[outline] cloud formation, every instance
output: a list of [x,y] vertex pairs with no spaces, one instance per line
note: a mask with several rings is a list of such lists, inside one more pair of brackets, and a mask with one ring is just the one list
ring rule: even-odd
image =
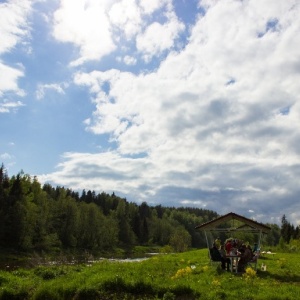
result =
[[[132,73],[114,69],[105,71],[77,72],[74,78],[74,83],[89,89],[95,108],[93,114],[85,123],[89,131],[95,134],[109,134],[111,142],[118,146],[115,150],[96,154],[86,153],[65,153],[58,171],[43,177],[54,182],[79,188],[116,191],[135,201],[147,201],[151,204],[179,205],[204,207],[223,213],[234,211],[261,221],[278,222],[283,211],[290,213],[295,222],[300,221],[299,206],[299,151],[300,134],[297,126],[300,115],[299,85],[300,39],[300,7],[297,1],[284,1],[276,3],[249,1],[200,1],[201,11],[184,48],[177,51],[171,51],[184,26],[179,22],[170,2],[152,1],[153,6],[147,6],[145,1],[123,1],[113,3],[109,1],[104,2],[110,18],[102,16],[105,24],[102,29],[92,34],[97,37],[108,33],[110,26],[118,26],[127,39],[135,37],[137,50],[148,61],[165,50],[169,51],[159,67],[151,72]],[[81,61],[85,57],[101,59],[103,55],[112,52],[117,42],[110,33],[99,51],[93,55],[81,48]],[[142,18],[158,9],[161,5],[165,5],[165,22],[151,21],[146,25]],[[83,47],[91,41],[70,35],[64,41],[71,41]],[[133,61],[127,57],[128,64]]]
[[0,28],[1,39],[0,50],[0,54],[4,53],[8,51],[25,38],[29,35],[30,28],[27,21],[27,17],[31,10],[31,1],[23,0],[24,1],[16,0],[12,0],[0,4],[0,15],[1,13]]
[[[73,1],[69,0],[61,0],[59,9],[54,13],[53,36],[58,40],[62,42],[68,42],[77,46],[79,50],[79,58],[70,62],[71,67],[78,66],[92,60],[100,60],[112,53],[126,44],[136,48],[137,53],[139,52],[145,61],[149,62],[152,56],[159,56],[164,50],[173,48],[175,40],[178,39],[179,35],[184,29],[184,24],[179,21],[176,15],[171,0],[146,2],[145,1],[127,0],[118,1],[108,0],[104,1],[90,0]],[[124,61],[128,62],[128,56],[125,51],[124,56]],[[154,16],[156,12],[158,17]]]
[[1,78],[0,85],[0,97],[4,95],[5,93],[9,92],[13,92],[17,95],[19,96],[23,96],[25,92],[18,86],[18,82],[19,78],[24,76],[24,71],[21,69],[13,68],[9,66],[4,64],[0,61],[0,73],[6,75]]
[[[1,56],[9,52],[19,43],[26,41],[30,36],[30,27],[28,23],[28,17],[31,11],[31,6],[32,2],[27,0],[22,1],[18,0],[11,0],[0,4],[0,13],[1,17],[0,22],[0,34],[1,38],[0,49],[0,73],[6,75],[1,77],[0,88],[0,97],[8,92],[12,92],[19,96],[24,96],[24,91],[19,87],[18,82],[20,77],[24,76],[24,71],[17,67],[7,65]],[[3,107],[8,105],[1,104],[1,112],[6,111]],[[16,62],[17,65],[20,62]]]
[[98,1],[94,0],[88,1],[82,1],[62,0],[59,8],[54,15],[54,29],[53,34],[56,39],[63,42],[70,42],[79,47],[80,57],[76,60],[71,62],[71,65],[76,66],[81,64],[86,61],[100,59],[115,49],[115,46],[110,33],[110,26],[105,11],[111,1]]
[[39,100],[43,99],[47,90],[52,90],[60,94],[65,94],[64,90],[68,85],[65,83],[60,84],[54,83],[52,84],[39,84],[36,91],[36,98]]
[[[2,160],[18,162],[21,169],[34,165],[39,172],[41,181],[73,188],[117,193],[131,201],[146,201],[150,204],[196,206],[214,210],[221,214],[233,211],[261,221],[279,222],[283,212],[299,225],[299,149],[300,89],[299,85],[300,65],[300,6],[297,0],[275,1],[200,0],[197,7],[196,1],[148,0],[69,0],[49,1],[10,0],[0,3],[1,20],[0,73],[5,75],[0,80],[0,99],[1,127],[10,129],[1,134]],[[56,100],[63,97],[65,101],[34,101],[48,97],[50,92],[55,92]],[[60,154],[62,159],[55,172],[51,171]],[[19,146],[11,148],[8,143],[12,142]]]

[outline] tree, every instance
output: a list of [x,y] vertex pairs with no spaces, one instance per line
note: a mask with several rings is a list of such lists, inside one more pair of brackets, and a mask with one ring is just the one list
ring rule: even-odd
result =
[[88,204],[82,201],[79,205],[80,214],[79,223],[79,227],[78,246],[84,249],[92,250],[101,248],[101,225],[103,222],[104,217],[100,209],[94,204]]
[[149,230],[149,240],[153,243],[161,246],[168,245],[170,240],[171,234],[173,233],[174,229],[174,228],[167,218],[159,219],[158,217],[157,219],[153,219],[150,221]]
[[7,211],[6,211],[4,227],[5,232],[4,241],[8,246],[13,247],[20,248],[22,243],[21,244],[22,235],[25,234],[25,223],[26,215],[25,196],[22,189],[21,176],[20,172],[16,177],[13,176],[10,181],[10,185],[11,187],[8,195],[7,202]]
[[286,248],[286,244],[283,237],[281,236],[279,240],[279,245],[280,249],[284,250]]
[[292,232],[293,230],[291,225],[287,220],[285,215],[283,215],[281,222],[281,235],[286,243],[290,243],[289,242],[292,236]]
[[77,245],[78,230],[79,218],[79,212],[75,200],[69,197],[66,197],[68,198],[62,200],[60,204],[62,214],[60,215],[61,221],[61,225],[62,225],[59,231],[60,232],[59,236],[62,243],[66,248],[75,248]]
[[119,224],[119,241],[123,244],[132,245],[136,243],[136,237],[130,225],[127,212],[126,206],[126,202],[123,200],[119,200],[119,202],[116,211],[116,216],[118,220]]
[[5,245],[4,238],[5,240],[6,230],[6,218],[8,211],[8,197],[9,179],[4,166],[3,163],[0,168],[0,245]]
[[119,233],[118,220],[112,215],[105,217],[103,215],[103,220],[100,228],[99,235],[100,249],[103,250],[109,250],[114,248],[118,243],[118,235]]
[[78,227],[79,226],[78,217],[79,211],[78,213],[77,203],[74,199],[67,195],[67,190],[63,188],[56,188],[56,200],[52,201],[51,212],[51,219],[52,217],[51,224],[52,228],[59,238],[60,242],[61,242],[63,247],[67,248],[71,248],[75,247],[77,243]]
[[61,243],[58,236],[58,231],[54,230],[53,223],[53,213],[54,209],[53,208],[56,203],[54,205],[54,199],[49,199],[47,193],[42,190],[42,191],[35,200],[37,208],[37,217],[34,229],[33,244],[34,249],[40,251],[46,251],[51,250],[55,247],[60,247]]
[[141,219],[148,218],[150,217],[150,208],[146,202],[142,202],[139,208],[139,212]]
[[176,228],[170,238],[170,244],[176,252],[183,252],[187,250],[190,247],[191,243],[191,237],[189,233],[182,227],[177,227],[179,228]]
[[268,225],[271,229],[271,231],[266,235],[262,237],[262,243],[266,245],[272,246],[276,246],[279,242],[280,236],[280,229],[278,225],[276,224],[268,224]]

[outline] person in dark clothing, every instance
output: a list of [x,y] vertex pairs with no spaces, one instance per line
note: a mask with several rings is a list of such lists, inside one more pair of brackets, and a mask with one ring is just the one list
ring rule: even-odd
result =
[[221,263],[222,269],[225,270],[227,268],[229,271],[230,259],[222,256],[219,250],[216,246],[215,243],[211,249],[210,247],[210,256],[212,261],[220,261]]
[[243,244],[240,252],[241,252],[240,258],[238,264],[238,271],[240,272],[244,272],[248,262],[252,259],[253,255],[251,248],[248,247],[244,244]]

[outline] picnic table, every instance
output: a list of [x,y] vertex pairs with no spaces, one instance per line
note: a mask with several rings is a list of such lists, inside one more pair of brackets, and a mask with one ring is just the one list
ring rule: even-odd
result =
[[274,257],[276,253],[269,251],[263,251],[259,253],[262,254],[260,255],[264,257],[266,255],[271,255],[274,260]]
[[230,269],[232,273],[234,270],[235,269],[236,274],[238,271],[238,261],[240,257],[240,255],[236,254],[230,254],[225,256],[230,259]]

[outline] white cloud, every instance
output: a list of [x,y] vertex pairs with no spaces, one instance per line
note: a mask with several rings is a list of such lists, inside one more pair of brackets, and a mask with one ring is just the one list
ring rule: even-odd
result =
[[13,158],[10,154],[6,153],[2,153],[4,154],[0,154],[0,158],[3,160],[8,160]]
[[139,32],[142,25],[142,16],[141,11],[135,0],[124,0],[115,3],[111,8],[109,12],[109,16],[111,24],[118,27],[119,29],[123,31],[127,39],[129,39],[133,37]]
[[168,0],[154,0],[150,1],[146,0],[139,0],[139,4],[145,14],[151,14],[167,5],[168,10],[169,9],[171,9],[172,5],[172,1]]
[[19,96],[24,96],[25,92],[21,89],[19,88],[18,83],[19,78],[24,76],[24,74],[23,70],[17,69],[4,64],[0,61],[0,74],[5,74],[5,76],[2,76],[0,83],[0,97],[1,95],[2,97],[5,92],[11,91],[15,93]]
[[[90,0],[81,0],[75,2],[71,0],[60,0],[60,6],[54,14],[53,27],[53,36],[60,41],[73,44],[79,48],[79,57],[70,63],[71,66],[79,66],[90,60],[100,60],[114,52],[123,53],[136,46],[138,51],[149,61],[154,56],[160,55],[163,51],[172,49],[178,36],[184,29],[184,24],[177,19],[171,0],[158,1],[118,0],[108,0],[104,1]],[[161,23],[156,19],[167,20]],[[127,53],[122,56],[131,57]],[[128,65],[128,58],[124,62]]]
[[39,84],[36,91],[36,98],[39,100],[43,99],[47,90],[52,90],[60,94],[65,94],[65,93],[64,89],[68,87],[68,84],[64,83],[60,84],[56,83],[52,84]]
[[5,99],[0,101],[0,113],[8,113],[10,112],[15,111],[20,107],[25,105],[20,101],[10,101]]
[[155,0],[151,1],[139,0],[121,0],[114,3],[109,11],[109,15],[110,21],[113,27],[117,27],[119,31],[123,32],[127,40],[134,38],[138,34],[139,34],[152,18],[151,15],[158,11],[162,14],[165,12],[173,12],[172,2],[169,0]]
[[70,0],[61,0],[60,8],[54,13],[54,27],[53,34],[56,39],[63,42],[71,42],[80,48],[80,58],[71,62],[71,66],[77,66],[89,60],[96,60],[100,59],[115,49],[115,47],[110,30],[110,26],[106,12],[112,1],[108,0],[103,1],[91,0],[80,0],[76,1]]
[[[64,177],[65,171],[73,173],[72,180],[72,185],[78,189],[82,189],[86,188],[85,182],[82,181],[82,175],[88,177],[89,185],[92,188],[96,190],[99,185],[99,181],[96,179],[100,176],[104,177],[102,182],[106,187],[106,192],[113,191],[116,187],[116,183],[120,180],[124,179],[124,183],[121,182],[122,190],[129,193],[131,189],[136,189],[140,183],[136,180],[145,169],[145,165],[148,162],[143,159],[134,161],[124,158],[115,152],[109,152],[105,153],[94,154],[84,153],[65,153],[63,157],[66,160],[58,166],[64,170],[58,171],[50,175],[40,175],[39,178],[42,182],[47,181],[55,181],[55,177],[59,178],[62,180],[60,184],[69,184],[69,180]],[[111,181],[112,176],[116,181]],[[106,180],[106,174],[110,174]]]
[[[1,164],[2,163],[4,164],[6,169],[9,170],[10,168],[11,167],[15,165],[16,164],[14,155],[10,154],[6,152],[2,153],[0,153]],[[1,108],[0,106],[0,110],[1,112]]]
[[127,65],[135,65],[137,63],[137,59],[131,56],[126,55],[124,58],[124,63]]
[[[16,47],[17,44],[26,44],[28,39],[30,38],[30,27],[27,19],[31,11],[32,1],[11,0],[4,3],[0,3],[0,34],[1,38],[0,49],[0,55],[2,55],[9,52]],[[20,64],[17,63],[18,69],[9,65],[0,59],[0,74],[6,74],[1,78],[0,85],[0,97],[8,92],[12,92],[19,96],[24,96],[25,92],[19,88],[18,83],[19,78],[24,76],[24,71],[22,66],[20,69]],[[12,106],[17,107],[22,105],[20,101],[0,103],[0,112],[9,112]]]
[[27,21],[28,14],[30,13],[32,1],[24,0],[11,0],[4,3],[0,3],[0,13],[1,17],[0,20],[0,34],[1,38],[0,49],[0,54],[7,52],[13,48],[18,43],[23,40],[29,36],[30,28]]
[[157,22],[150,24],[142,34],[138,35],[137,40],[137,47],[138,51],[142,52],[146,61],[150,61],[153,56],[158,56],[165,50],[171,49],[174,45],[175,41],[179,35],[185,28],[184,24],[178,21],[177,17],[171,12],[167,23],[161,24]]
[[[261,7],[258,1],[207,1],[207,13],[199,19],[192,30],[188,43],[180,53],[171,52],[157,70],[150,73],[136,75],[112,69],[105,72],[95,71],[88,73],[78,72],[74,78],[74,83],[89,87],[96,109],[86,123],[87,128],[96,134],[109,134],[118,147],[116,151],[97,154],[69,153],[65,155],[59,171],[43,177],[56,183],[83,187],[97,190],[101,179],[102,188],[126,193],[129,199],[162,202],[169,198],[169,204],[188,203],[198,204],[222,213],[233,211],[255,214],[260,218],[267,214],[275,218],[284,211],[290,212],[299,211],[299,146],[300,134],[297,126],[300,114],[300,103],[299,68],[300,54],[294,49],[300,49],[299,15],[300,9],[293,0]],[[158,54],[165,49],[172,48],[181,27],[176,18],[171,18],[163,25],[154,22],[140,37],[139,49],[149,55]],[[269,19],[278,19],[278,30],[268,30]],[[153,35],[155,31],[163,34]],[[73,178],[75,168],[77,177]],[[165,40],[160,38],[165,34]],[[294,218],[300,218],[298,213]]]

